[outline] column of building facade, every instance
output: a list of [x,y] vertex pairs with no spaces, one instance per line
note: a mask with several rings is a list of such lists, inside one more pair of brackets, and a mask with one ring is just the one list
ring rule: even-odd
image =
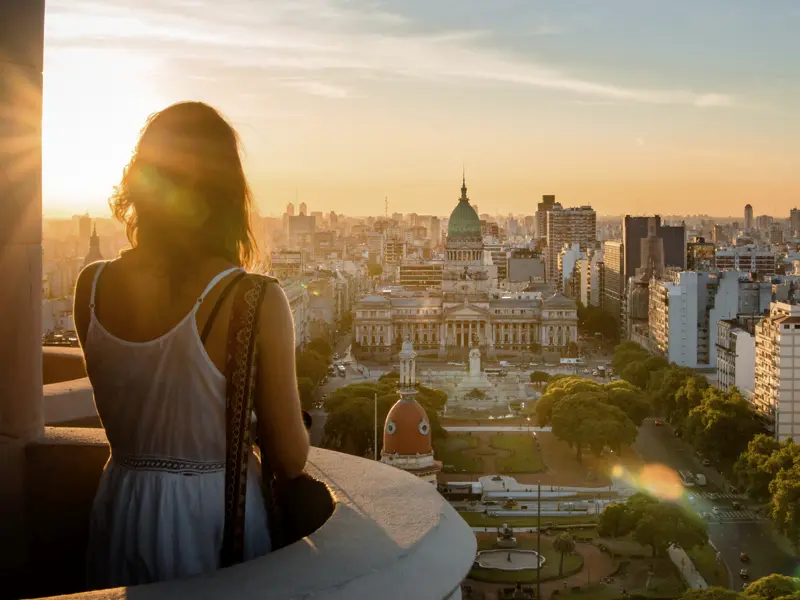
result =
[[25,445],[43,433],[41,316],[42,266],[41,224],[41,140],[44,0],[0,0],[0,315],[0,386],[0,504],[0,580],[13,596],[15,579],[21,572],[26,556],[24,529],[24,469]]

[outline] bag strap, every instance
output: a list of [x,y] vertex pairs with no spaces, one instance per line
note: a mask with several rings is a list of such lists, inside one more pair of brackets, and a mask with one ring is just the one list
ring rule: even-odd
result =
[[253,274],[248,274],[240,279],[235,291],[229,326],[226,368],[226,457],[225,480],[225,517],[222,547],[220,555],[220,566],[225,567],[242,562],[244,558],[244,539],[247,472],[253,441],[251,433],[251,418],[256,375],[257,339],[260,309],[270,278]]

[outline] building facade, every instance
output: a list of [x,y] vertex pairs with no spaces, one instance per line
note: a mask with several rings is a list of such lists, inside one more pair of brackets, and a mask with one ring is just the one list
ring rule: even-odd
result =
[[792,304],[771,303],[769,315],[761,320],[755,327],[755,387],[752,402],[757,411],[764,416],[777,440],[782,441],[791,438],[796,440],[800,439],[800,306]]
[[354,323],[355,345],[361,355],[387,359],[395,353],[403,340],[410,340],[420,353],[437,354],[441,359],[449,356],[463,358],[471,347],[480,347],[484,356],[495,356],[498,351],[515,353],[528,352],[538,346],[556,350],[565,348],[577,339],[577,308],[575,302],[559,294],[547,295],[540,292],[511,292],[497,288],[497,271],[484,247],[480,221],[467,196],[466,184],[462,181],[461,197],[449,220],[440,290],[413,291],[389,289],[363,298],[356,303]]
[[558,259],[561,251],[565,245],[571,246],[576,244],[585,249],[594,247],[597,237],[596,212],[589,206],[564,208],[557,202],[547,213],[547,236],[546,265],[548,281],[556,282],[559,278]]
[[771,249],[765,248],[759,248],[752,246],[736,247],[717,249],[715,254],[716,268],[719,270],[733,270],[753,272],[766,275],[776,274],[777,268],[777,256]]

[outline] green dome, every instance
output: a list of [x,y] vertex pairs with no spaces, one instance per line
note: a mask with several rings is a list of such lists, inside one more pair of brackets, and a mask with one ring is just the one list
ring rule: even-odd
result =
[[482,239],[481,226],[479,217],[475,210],[471,205],[467,196],[467,189],[464,181],[462,181],[461,196],[458,204],[453,211],[450,216],[448,227],[448,239],[474,240],[478,240]]

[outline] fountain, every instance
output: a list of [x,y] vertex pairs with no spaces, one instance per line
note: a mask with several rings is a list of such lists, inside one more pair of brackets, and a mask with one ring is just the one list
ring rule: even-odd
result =
[[496,545],[498,548],[505,549],[512,549],[517,547],[517,539],[513,534],[513,530],[505,523],[502,528],[498,531],[498,535]]
[[546,560],[544,556],[539,555],[536,551],[532,550],[510,549],[497,549],[493,550],[478,551],[475,562],[478,567],[504,571],[512,571],[533,570],[540,569],[544,564]]

